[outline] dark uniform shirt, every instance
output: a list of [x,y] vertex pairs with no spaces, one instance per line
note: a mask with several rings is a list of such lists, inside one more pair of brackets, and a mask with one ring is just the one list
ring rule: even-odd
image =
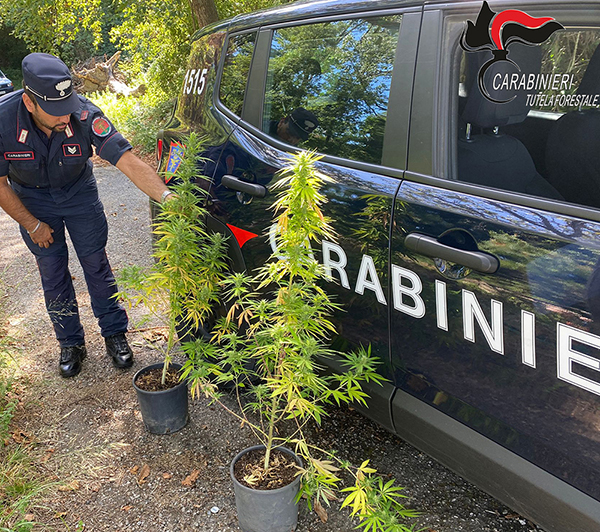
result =
[[22,100],[23,91],[19,90],[0,99],[0,176],[8,176],[12,184],[18,187],[49,189],[50,194],[58,204],[74,196],[87,180],[92,178],[92,144],[95,148],[97,155],[115,165],[123,154],[132,148],[129,142],[121,135],[104,115],[101,110],[84,97],[79,96],[81,104],[80,109],[71,115],[69,124],[64,132],[53,133],[50,139],[42,140],[45,134],[36,127]]

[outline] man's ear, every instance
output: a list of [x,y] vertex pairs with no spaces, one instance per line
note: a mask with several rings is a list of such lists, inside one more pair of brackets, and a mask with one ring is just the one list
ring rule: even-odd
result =
[[36,106],[27,94],[23,93],[22,95],[22,99],[28,111],[31,113],[34,111]]

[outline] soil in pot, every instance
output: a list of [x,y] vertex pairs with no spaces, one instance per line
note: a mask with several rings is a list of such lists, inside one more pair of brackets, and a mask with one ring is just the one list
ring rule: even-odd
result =
[[285,486],[293,482],[296,478],[296,474],[298,471],[297,464],[293,456],[276,449],[272,449],[270,460],[270,468],[266,471],[263,470],[265,453],[265,449],[258,449],[247,452],[234,464],[234,477],[244,486],[257,490],[274,490]]
[[156,368],[149,370],[138,377],[135,382],[135,385],[139,388],[145,391],[152,392],[167,390],[177,386],[180,382],[180,375],[178,370],[174,368],[168,368],[166,376],[165,383],[162,385],[162,375],[163,371],[162,368]]

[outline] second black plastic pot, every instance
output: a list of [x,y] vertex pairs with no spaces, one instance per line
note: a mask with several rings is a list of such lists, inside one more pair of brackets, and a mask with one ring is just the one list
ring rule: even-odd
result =
[[[245,454],[251,451],[265,449],[261,444],[245,449],[234,458],[230,466],[230,474],[233,482],[239,526],[242,532],[291,532],[296,529],[298,514],[298,506],[295,500],[298,493],[300,480],[299,476],[291,483],[281,488],[273,490],[256,490],[245,486],[238,482],[234,474],[234,467],[237,461]],[[278,447],[277,449],[293,457],[301,467],[303,461],[292,451],[283,447]]]
[[[133,382],[145,427],[148,432],[159,434],[166,434],[178,431],[186,425],[188,420],[188,392],[187,381],[182,381],[176,386],[167,390],[159,391],[146,391],[135,385],[138,377],[154,369],[163,368],[163,364],[159,363],[144,367],[134,375]],[[172,363],[169,367],[179,371],[182,365]]]

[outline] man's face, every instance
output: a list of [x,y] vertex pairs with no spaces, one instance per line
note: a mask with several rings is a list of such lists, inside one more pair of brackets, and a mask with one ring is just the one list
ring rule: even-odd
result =
[[285,117],[280,120],[277,127],[277,135],[283,140],[288,143],[292,145],[297,146],[302,140],[301,138],[296,136],[291,130],[289,125],[290,117]]
[[40,106],[32,102],[27,95],[23,94],[23,100],[28,110],[31,114],[37,126],[43,129],[56,132],[64,132],[70,120],[70,115],[58,116],[51,115],[42,110]]

